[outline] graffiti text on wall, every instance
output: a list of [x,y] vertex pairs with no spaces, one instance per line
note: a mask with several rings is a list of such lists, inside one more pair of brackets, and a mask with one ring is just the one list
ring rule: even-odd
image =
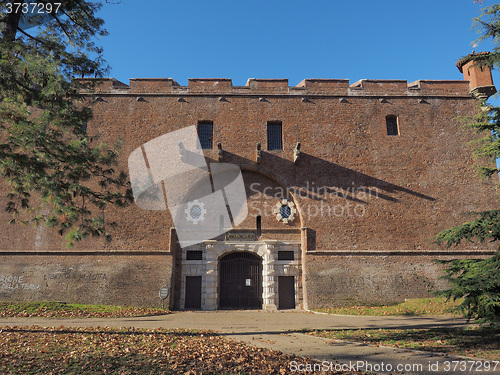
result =
[[107,280],[107,277],[105,273],[84,272],[86,273],[70,270],[65,271],[51,274],[45,274],[43,277],[44,280],[66,280],[70,279],[74,280],[89,281]]
[[40,289],[40,285],[38,284],[27,283],[24,279],[24,276],[4,275],[0,274],[0,289],[5,290],[19,290],[17,289],[26,290],[36,290]]

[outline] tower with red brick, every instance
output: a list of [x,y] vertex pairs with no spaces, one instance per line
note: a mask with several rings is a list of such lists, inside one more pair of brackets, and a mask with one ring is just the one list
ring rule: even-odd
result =
[[477,99],[485,99],[497,92],[493,82],[491,69],[485,62],[485,61],[490,52],[480,52],[478,53],[472,53],[457,62],[457,67],[464,77],[464,80],[469,81],[470,87],[470,91]]

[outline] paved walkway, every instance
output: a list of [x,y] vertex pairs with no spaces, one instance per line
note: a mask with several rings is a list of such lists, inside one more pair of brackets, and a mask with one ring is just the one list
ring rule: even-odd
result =
[[[429,374],[433,375],[454,373],[462,375],[479,373],[471,362],[460,362],[454,371],[447,371],[447,364],[454,366],[453,360],[467,361],[467,358],[450,356],[433,353],[412,351],[387,347],[379,347],[362,344],[323,339],[299,333],[304,329],[409,328],[453,327],[465,325],[464,320],[450,317],[379,317],[326,315],[303,312],[227,311],[215,312],[178,312],[164,316],[129,318],[99,319],[0,318],[0,326],[23,326],[34,325],[56,327],[86,327],[99,326],[120,327],[208,329],[218,331],[230,338],[247,342],[252,345],[276,350],[322,361],[327,361],[329,366],[344,365],[344,369],[371,370],[376,373],[393,374]],[[291,364],[290,373],[308,373],[299,370],[308,363]],[[492,374],[493,372],[480,371],[481,374]],[[460,371],[465,363],[468,369]],[[494,374],[500,374],[500,366]],[[400,367],[404,371],[397,371]]]

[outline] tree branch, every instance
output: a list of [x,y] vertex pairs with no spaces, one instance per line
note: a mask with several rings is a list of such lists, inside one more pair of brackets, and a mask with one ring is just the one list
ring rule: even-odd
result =
[[64,25],[58,18],[55,14],[51,14],[52,16],[57,22],[63,31],[64,33],[70,40],[73,39],[68,33]]
[[22,29],[18,27],[17,30],[19,31],[26,36],[35,41],[43,45],[49,46],[49,48],[53,47],[54,45],[54,43],[49,43],[51,42],[44,41],[38,38],[33,36],[26,32]]
[[65,15],[72,21],[77,25],[81,27],[88,32],[95,36],[95,35],[92,30],[84,25],[81,24],[75,20],[67,13],[63,10],[60,11]]

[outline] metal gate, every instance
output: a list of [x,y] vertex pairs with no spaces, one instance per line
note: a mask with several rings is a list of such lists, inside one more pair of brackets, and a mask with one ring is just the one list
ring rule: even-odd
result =
[[234,252],[220,258],[219,263],[219,308],[224,309],[262,309],[262,261],[260,257],[254,254],[246,252]]

